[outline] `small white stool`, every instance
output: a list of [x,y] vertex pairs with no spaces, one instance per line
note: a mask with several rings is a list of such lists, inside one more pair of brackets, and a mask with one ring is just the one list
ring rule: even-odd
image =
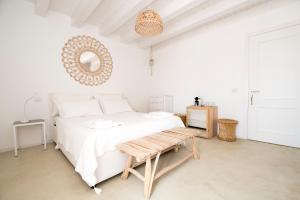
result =
[[42,125],[43,141],[44,149],[46,149],[46,135],[45,124],[45,120],[43,119],[36,119],[34,120],[30,120],[27,122],[16,121],[13,123],[13,127],[14,143],[14,152],[15,156],[18,156],[18,149],[17,132],[17,127],[27,126],[36,125]]

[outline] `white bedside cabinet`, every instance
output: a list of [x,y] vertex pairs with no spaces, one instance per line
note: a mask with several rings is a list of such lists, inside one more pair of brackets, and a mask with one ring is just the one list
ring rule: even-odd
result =
[[42,127],[43,141],[44,149],[46,149],[46,135],[45,124],[45,120],[43,119],[37,119],[33,120],[29,120],[28,122],[15,121],[13,124],[13,128],[14,142],[14,152],[15,156],[18,156],[18,149],[17,132],[17,128],[20,127],[26,126],[41,125]]

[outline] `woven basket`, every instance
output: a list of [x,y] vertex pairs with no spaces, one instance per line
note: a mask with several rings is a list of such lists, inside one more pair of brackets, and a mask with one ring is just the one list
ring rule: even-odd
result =
[[237,123],[238,125],[238,121],[230,119],[219,119],[218,121],[219,131],[218,135],[218,139],[226,141],[232,142],[236,140],[236,134],[235,136],[236,129]]

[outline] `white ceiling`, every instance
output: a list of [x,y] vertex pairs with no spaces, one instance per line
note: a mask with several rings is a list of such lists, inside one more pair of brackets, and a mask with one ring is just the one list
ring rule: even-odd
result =
[[[36,14],[46,17],[49,10],[56,11],[70,16],[72,25],[79,28],[86,24],[92,25],[97,27],[100,35],[109,36],[119,36],[121,42],[128,43],[135,43],[142,47],[147,47],[158,44],[191,30],[224,18],[253,7],[265,2],[269,0],[28,0],[35,4],[35,8]],[[159,13],[163,20],[164,24],[164,30],[162,34],[151,38],[143,38],[136,34],[134,30],[135,18],[139,12],[148,8],[153,9]]]

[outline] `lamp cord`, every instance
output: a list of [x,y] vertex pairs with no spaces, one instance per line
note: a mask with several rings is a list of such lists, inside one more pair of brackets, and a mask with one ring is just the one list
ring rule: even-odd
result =
[[150,48],[150,57],[149,61],[150,69],[150,74],[152,77],[153,73],[153,58],[152,45]]

